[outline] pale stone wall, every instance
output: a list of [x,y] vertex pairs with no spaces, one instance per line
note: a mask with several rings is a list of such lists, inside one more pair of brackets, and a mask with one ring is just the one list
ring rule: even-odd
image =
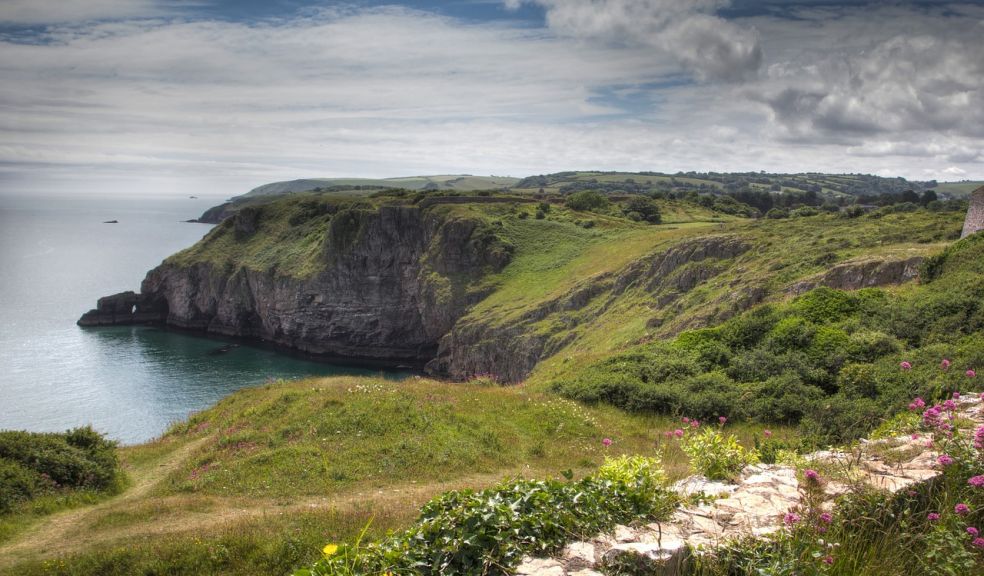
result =
[[984,229],[984,185],[972,193],[961,237],[962,238],[975,233]]

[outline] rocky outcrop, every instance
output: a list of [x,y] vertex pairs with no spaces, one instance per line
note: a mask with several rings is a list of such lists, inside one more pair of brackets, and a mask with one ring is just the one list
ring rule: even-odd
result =
[[984,229],[984,186],[973,191],[969,199],[969,205],[961,235],[961,239]]
[[887,259],[867,259],[850,261],[839,264],[820,274],[795,283],[786,291],[793,295],[801,294],[820,286],[844,290],[850,290],[898,284],[915,279],[918,275],[920,265],[924,259],[921,255]]
[[166,302],[141,294],[137,294],[132,291],[128,291],[98,299],[96,308],[84,314],[76,324],[83,326],[99,326],[125,324],[146,324],[159,323],[165,321],[168,311]]
[[[703,495],[699,504],[690,504],[677,509],[669,521],[633,526],[617,526],[611,533],[601,534],[588,541],[571,543],[555,558],[527,558],[515,569],[515,574],[526,576],[594,576],[603,573],[650,574],[654,576],[675,576],[685,573],[686,565],[693,555],[710,553],[718,546],[738,539],[762,537],[783,529],[784,522],[795,522],[805,503],[805,488],[800,483],[796,468],[780,465],[752,465],[745,468],[736,483],[712,482],[697,475],[677,482],[673,487],[681,496]],[[810,490],[819,490],[821,510],[834,510],[836,497],[849,491],[848,481],[855,486],[865,486],[893,493],[933,479],[943,473],[932,445],[927,445],[925,436],[916,435],[861,442],[856,451],[821,451],[805,456],[806,462],[824,462],[827,470],[836,470],[839,476],[823,480]],[[964,422],[963,429],[971,431],[984,423],[981,397],[967,394],[957,401],[956,419]]]
[[197,219],[191,221],[194,222],[212,224],[218,224],[228,217],[235,213],[236,209],[235,203],[231,202],[227,202],[208,209]]
[[[296,277],[275,268],[256,270],[245,267],[231,269],[206,261],[187,266],[166,262],[146,275],[137,301],[160,303],[167,325],[221,335],[258,339],[317,355],[420,364],[434,357],[438,341],[471,304],[484,295],[470,288],[470,282],[489,272],[499,270],[510,261],[510,251],[479,220],[438,215],[414,207],[384,206],[377,210],[343,209],[332,217],[322,247],[325,269],[307,277]],[[259,215],[238,213],[231,227],[237,239],[256,233]],[[116,313],[112,303],[100,303],[115,313],[86,317],[86,323],[98,318],[103,324],[130,323],[133,318]]]

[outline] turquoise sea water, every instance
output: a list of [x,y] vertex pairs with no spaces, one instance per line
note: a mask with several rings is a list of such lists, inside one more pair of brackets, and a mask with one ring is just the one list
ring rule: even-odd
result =
[[0,428],[55,432],[86,423],[125,443],[141,442],[161,434],[169,424],[211,405],[234,390],[272,379],[318,375],[379,373],[374,371],[315,362],[245,345],[220,353],[226,342],[149,327],[78,328],[74,322],[102,296],[126,290],[138,290],[144,274],[167,256],[196,242],[211,227],[187,222],[223,198],[55,196],[0,195]]

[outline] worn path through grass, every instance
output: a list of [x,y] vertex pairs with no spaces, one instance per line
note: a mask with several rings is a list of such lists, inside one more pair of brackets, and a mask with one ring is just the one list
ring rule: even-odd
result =
[[60,512],[41,519],[33,526],[0,547],[0,568],[29,556],[41,554],[60,548],[77,548],[80,538],[84,538],[90,519],[109,509],[123,508],[144,497],[170,472],[181,466],[209,438],[202,438],[190,442],[160,460],[145,464],[130,471],[130,484],[122,493],[94,505]]

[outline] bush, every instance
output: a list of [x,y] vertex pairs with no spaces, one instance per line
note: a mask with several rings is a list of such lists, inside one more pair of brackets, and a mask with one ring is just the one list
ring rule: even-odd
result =
[[100,490],[113,487],[117,480],[118,465],[114,442],[107,440],[89,427],[83,427],[61,434],[8,431],[0,432],[0,457],[15,462],[41,476],[47,477],[59,487],[74,488],[88,488]]
[[555,552],[571,539],[591,537],[618,524],[646,518],[662,519],[668,516],[676,502],[675,496],[664,488],[665,476],[657,459],[638,457],[608,458],[596,475],[577,481],[560,481],[515,480],[481,491],[464,490],[445,493],[426,504],[413,526],[378,543],[361,547],[357,544],[326,547],[327,557],[310,568],[297,571],[294,576],[324,575],[436,573],[450,575],[506,575],[525,555],[541,555]]
[[629,200],[623,209],[624,214],[634,220],[639,221],[644,221],[653,224],[659,224],[661,221],[661,214],[657,203],[645,196],[636,196]]
[[833,323],[844,319],[858,310],[859,304],[858,300],[855,296],[844,291],[823,287],[819,287],[797,298],[793,303],[793,310],[812,322],[819,324]]
[[704,427],[695,432],[691,432],[685,436],[682,445],[682,450],[689,456],[691,465],[695,471],[711,480],[731,480],[737,477],[743,468],[747,465],[757,461],[756,454],[743,448],[734,435],[725,436],[719,431],[710,427]]
[[0,458],[0,514],[10,512],[17,503],[31,499],[40,491],[41,478],[37,473],[14,461],[4,458]]
[[607,208],[609,204],[607,197],[600,193],[592,190],[585,190],[571,194],[565,201],[565,205],[569,208],[576,211],[595,211]]

